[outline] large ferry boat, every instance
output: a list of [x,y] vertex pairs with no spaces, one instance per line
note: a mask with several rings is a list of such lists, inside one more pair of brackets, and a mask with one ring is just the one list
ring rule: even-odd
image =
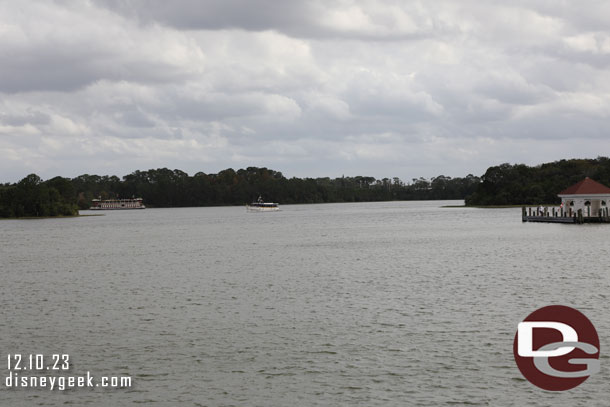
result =
[[90,208],[92,210],[108,210],[131,209],[146,209],[142,202],[142,198],[132,198],[130,199],[109,199],[105,200],[99,199],[93,199],[92,204]]
[[259,196],[258,200],[249,204],[245,204],[248,211],[255,211],[259,212],[266,211],[278,211],[279,209],[278,203],[274,203],[264,202],[261,196]]

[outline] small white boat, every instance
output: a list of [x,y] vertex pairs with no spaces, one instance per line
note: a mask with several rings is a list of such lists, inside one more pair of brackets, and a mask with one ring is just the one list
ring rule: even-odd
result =
[[246,207],[247,211],[265,212],[266,211],[279,211],[279,208],[278,203],[274,203],[264,202],[261,196],[259,196],[258,200],[249,204],[246,204]]

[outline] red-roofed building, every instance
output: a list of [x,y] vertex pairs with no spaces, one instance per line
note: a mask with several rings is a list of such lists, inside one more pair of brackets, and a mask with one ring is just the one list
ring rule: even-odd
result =
[[581,208],[584,217],[595,217],[600,216],[610,202],[610,188],[587,177],[585,179],[561,191],[558,195],[562,200],[562,206],[566,211],[570,209],[575,213]]

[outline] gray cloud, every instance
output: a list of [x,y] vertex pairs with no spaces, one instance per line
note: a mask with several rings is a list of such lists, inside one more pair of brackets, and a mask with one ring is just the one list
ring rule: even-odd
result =
[[109,9],[132,18],[136,18],[144,22],[157,21],[181,29],[206,29],[213,30],[238,28],[248,30],[290,29],[311,25],[315,10],[307,2],[279,2],[271,0],[261,0],[254,3],[247,0],[214,0],[202,2],[195,0],[183,0],[175,3],[159,0],[148,1],[144,0],[129,1],[117,0],[104,2]]
[[288,35],[305,38],[352,38],[364,40],[397,40],[412,39],[452,32],[455,25],[429,14],[417,3],[410,4],[396,0],[388,1],[380,8],[377,2],[369,1],[356,2],[337,0],[290,1],[259,0],[255,1],[243,0],[208,0],[204,2],[193,0],[181,0],[177,2],[169,2],[161,0],[111,0],[103,3],[108,9],[138,21],[144,24],[156,22],[182,30],[209,30],[238,29],[250,31],[274,30]]
[[606,154],[610,109],[610,84],[607,67],[610,60],[610,6],[597,2],[555,4],[544,1],[491,2],[442,0],[433,2],[346,0],[289,2],[232,0],[186,1],[137,0],[86,2],[67,1],[14,3],[0,1],[0,171],[5,181],[16,180],[33,171],[45,176],[91,173],[125,174],[136,169],[167,166],[193,172],[215,172],[227,167],[267,166],[295,176],[349,175],[398,176],[408,181],[411,177],[481,173],[488,166],[507,161],[533,164],[560,158]]

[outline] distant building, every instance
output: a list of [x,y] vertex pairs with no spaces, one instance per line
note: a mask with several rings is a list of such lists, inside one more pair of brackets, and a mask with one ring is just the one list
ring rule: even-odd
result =
[[601,216],[606,212],[605,209],[610,203],[610,188],[587,177],[585,179],[561,191],[558,195],[562,200],[562,207],[564,211],[577,212],[580,208],[584,217],[596,217]]

